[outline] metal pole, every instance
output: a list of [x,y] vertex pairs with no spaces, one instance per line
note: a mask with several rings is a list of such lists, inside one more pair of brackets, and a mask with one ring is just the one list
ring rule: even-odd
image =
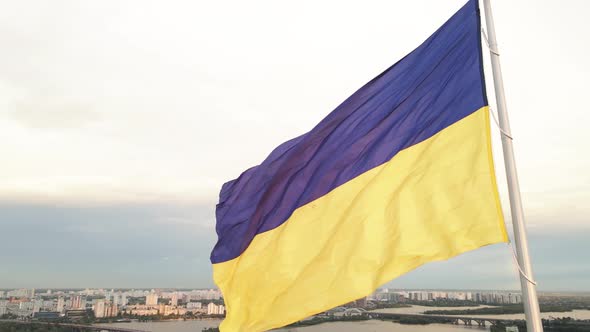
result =
[[[523,271],[529,278],[533,278],[531,263],[529,255],[524,216],[516,167],[513,148],[512,139],[503,134],[502,137],[502,143],[506,173],[509,193],[511,213],[514,231],[514,242],[515,242],[519,265]],[[507,111],[503,81],[497,45],[495,29],[490,2],[490,0],[483,0],[485,13],[489,44],[493,73],[494,83],[500,126],[504,132],[510,133],[510,126]],[[530,282],[521,274],[519,274],[523,298],[527,328],[528,332],[542,332],[543,330],[536,290],[536,286]]]

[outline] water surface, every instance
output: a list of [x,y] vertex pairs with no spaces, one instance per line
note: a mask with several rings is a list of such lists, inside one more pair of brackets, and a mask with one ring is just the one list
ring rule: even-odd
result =
[[[372,332],[389,332],[393,331],[408,332],[466,332],[470,331],[475,332],[482,332],[489,331],[489,328],[468,327],[446,324],[412,325],[403,325],[387,321],[369,320],[371,321],[353,322],[333,322],[304,327],[290,328],[285,328],[273,330],[279,332]],[[218,326],[220,320],[196,320],[192,321],[181,321],[151,322],[141,323],[137,322],[127,323],[102,324],[102,325],[117,326],[136,329],[153,332],[200,332],[205,327],[213,327]]]
[[[404,308],[400,308],[378,309],[373,312],[394,313],[421,314],[429,310],[463,310],[490,307],[484,305],[476,307],[435,307],[421,306],[413,305],[415,306]],[[590,310],[574,310],[567,312],[547,312],[541,313],[541,317],[547,319],[569,317],[576,319],[590,319]],[[524,313],[519,314],[489,315],[467,315],[470,317],[477,318],[489,318],[512,319],[525,319]],[[460,315],[463,316],[468,316],[466,315]]]
[[[407,332],[446,332],[489,331],[489,327],[485,328],[474,326],[469,326],[445,324],[413,325],[404,325],[387,321],[369,320],[370,321],[352,322],[331,322],[312,326],[292,328],[283,328],[275,331],[288,332],[377,332],[400,331]],[[215,319],[206,319],[202,320],[180,321],[148,322],[141,322],[102,324],[103,325],[124,327],[153,332],[199,332],[206,327],[216,327],[220,324],[221,320]],[[380,309],[375,312],[419,314],[427,310],[437,310],[470,309],[481,308],[487,306],[469,307],[439,307],[413,306],[412,307],[402,308]],[[564,312],[560,313],[550,312],[541,314],[543,318],[572,317],[576,319],[590,319],[590,310],[575,310],[571,312]],[[524,314],[509,314],[505,315],[469,315],[472,317],[514,319],[524,319]]]

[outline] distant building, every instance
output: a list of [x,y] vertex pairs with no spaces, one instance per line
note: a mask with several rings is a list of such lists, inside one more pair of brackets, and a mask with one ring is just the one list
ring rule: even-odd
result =
[[8,301],[7,301],[0,300],[0,316],[4,315],[4,314],[8,313],[7,304],[8,306]]
[[223,315],[225,312],[225,307],[222,305],[217,305],[211,302],[207,306],[207,314],[210,315]]
[[19,304],[19,309],[22,310],[27,310],[32,312],[35,306],[35,303],[32,301],[21,301]]
[[221,293],[219,290],[215,289],[210,289],[206,290],[194,290],[188,293],[188,300],[201,300],[205,299],[210,300],[216,300],[221,298]]
[[58,312],[37,312],[33,314],[33,318],[37,319],[50,320],[55,320],[60,318],[60,313]]
[[[364,297],[362,298],[361,298],[343,305],[344,307],[355,308],[365,308],[367,305],[367,299],[368,298]],[[380,296],[381,298],[381,294],[379,294]],[[387,295],[389,294],[385,294],[383,295]]]
[[83,307],[82,296],[78,295],[72,295],[70,298],[70,308],[76,310],[80,309],[84,309],[85,305],[85,303]]
[[172,306],[177,306],[178,304],[178,293],[174,292],[171,297],[170,304]]
[[105,300],[99,300],[94,304],[93,308],[94,314],[96,318],[101,318],[105,317]]
[[366,312],[364,309],[358,308],[349,308],[351,309],[347,309],[344,313],[345,316],[361,316],[366,314]]
[[128,306],[125,310],[125,312],[131,314],[131,315],[144,316],[149,316],[156,315],[159,313],[159,309],[152,306],[153,307],[149,307],[146,305],[134,305],[132,306]]
[[339,317],[343,316],[347,309],[344,307],[340,306],[328,310],[324,313],[328,316],[332,316]]
[[107,305],[105,307],[105,317],[116,317],[118,314],[118,307],[116,304],[112,303],[107,303]]
[[478,303],[495,304],[513,304],[522,303],[522,298],[521,294],[509,293],[501,293],[497,292],[489,293],[478,293],[473,294],[473,300]]
[[146,305],[149,306],[157,306],[158,302],[158,295],[154,293],[151,293],[146,296]]
[[116,292],[115,294],[113,291],[112,296],[112,302],[114,305],[121,306],[125,306],[128,304],[127,297],[126,293]]
[[200,302],[190,302],[186,304],[186,308],[189,309],[201,309],[202,307],[202,303]]
[[52,300],[46,300],[38,299],[36,305],[41,309],[38,311],[51,312],[56,311],[55,308],[55,302],[52,298]]
[[56,309],[57,312],[63,313],[65,306],[65,302],[63,297],[59,297],[57,300]]
[[35,289],[16,289],[18,290],[13,290],[8,292],[7,295],[7,297],[23,298],[33,298],[35,294]]
[[90,317],[91,311],[89,312],[88,310],[82,309],[70,309],[65,311],[65,317],[71,320],[79,320]]
[[418,291],[414,292],[410,292],[409,295],[409,299],[415,301],[426,301],[429,299],[429,295],[428,292],[421,291]]

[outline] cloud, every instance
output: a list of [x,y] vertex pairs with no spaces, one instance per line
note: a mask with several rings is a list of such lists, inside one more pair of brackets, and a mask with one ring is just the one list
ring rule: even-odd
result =
[[[171,225],[188,225],[206,228],[209,229],[215,229],[215,218],[209,215],[203,218],[194,216],[186,217],[165,217],[157,219],[156,222],[160,224]],[[206,210],[208,212],[213,212],[214,207],[212,205],[211,208]]]
[[16,108],[16,105],[24,100],[26,95],[24,89],[18,89],[17,87],[5,80],[0,80],[0,114],[13,112]]
[[216,239],[214,231],[199,226],[199,220],[194,223],[162,223],[170,216],[180,216],[185,219],[204,217],[210,214],[211,207],[206,205],[157,204],[115,205],[89,207],[72,205],[64,206],[5,203],[0,203],[0,259],[3,265],[0,271],[0,287],[204,287],[213,286],[208,257]]
[[78,98],[57,93],[43,93],[35,92],[34,89],[40,90],[32,86],[25,88],[7,80],[0,80],[0,115],[6,119],[14,121],[20,125],[28,128],[39,129],[69,129],[82,127],[100,120],[101,116],[100,112],[94,109],[90,100],[85,100],[79,97]]
[[16,109],[7,115],[20,124],[27,127],[42,129],[56,129],[61,130],[65,129],[80,128],[100,120],[100,113],[96,111],[87,103],[81,101],[53,98],[36,98],[23,101],[17,105]]
[[[217,239],[213,226],[214,204],[184,204],[165,202],[146,204],[84,205],[66,204],[33,204],[0,202],[0,259],[4,267],[0,270],[0,287],[213,287],[209,254]],[[389,283],[389,287],[420,288],[491,289],[518,289],[518,275],[508,247],[504,244],[496,244],[466,253],[446,261],[429,263]],[[535,275],[541,290],[589,290],[590,270],[587,266],[585,253],[590,251],[590,230],[578,229],[575,233],[558,225],[529,229],[529,240]]]

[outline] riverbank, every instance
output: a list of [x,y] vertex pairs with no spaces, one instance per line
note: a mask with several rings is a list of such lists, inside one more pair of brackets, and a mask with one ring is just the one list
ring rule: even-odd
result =
[[[564,318],[570,317],[574,319],[583,320],[590,320],[590,310],[575,310],[577,309],[567,312],[542,312],[541,317],[545,319]],[[369,312],[391,313],[410,314],[423,314],[427,311],[432,310],[432,307],[418,306],[413,306],[410,308],[402,308],[380,309]],[[517,313],[515,314],[470,314],[469,316],[473,318],[492,318],[512,320],[524,320],[525,318],[524,313]],[[496,306],[482,306],[478,307],[466,307],[465,310],[472,310],[486,307],[489,308],[493,308]],[[452,310],[457,308],[447,307],[440,307],[439,310]]]
[[97,326],[112,327],[120,327],[152,332],[200,332],[206,328],[217,328],[221,322],[221,319],[208,319],[206,320],[178,320],[158,321],[144,322],[134,321],[126,323],[94,324]]
[[[398,322],[363,319],[359,318],[347,320],[329,320],[310,322],[298,325],[294,324],[277,330],[283,332],[346,332],[369,331],[376,332],[391,331],[393,326],[400,330],[410,332],[416,331],[431,332],[459,332],[476,329],[481,332],[483,329],[476,327],[462,326],[415,321]],[[222,319],[210,318],[185,320],[181,319],[161,321],[143,322],[136,321],[128,323],[99,324],[97,325],[126,327],[153,332],[200,332],[205,328],[217,328]],[[570,312],[548,312],[542,313],[542,318],[549,319],[571,317],[575,319],[590,319],[590,310],[574,310]],[[414,305],[395,308],[380,309],[367,312],[393,313],[421,314],[433,308],[429,306],[418,306]],[[524,320],[524,314],[510,314],[500,315],[469,315],[474,318],[494,318],[510,320]],[[470,309],[491,308],[496,306],[480,305],[482,306],[467,307],[461,308],[466,310]],[[436,309],[444,310],[457,309],[456,307],[440,307]],[[488,327],[482,331],[490,331]],[[427,325],[413,325],[415,324],[429,324]]]
[[[521,304],[517,304],[513,305],[504,305],[495,307],[491,307],[471,309],[463,308],[450,310],[446,309],[428,310],[424,312],[424,314],[433,315],[460,315],[464,316],[479,315],[496,315],[519,314],[524,314],[524,306]],[[585,307],[578,307],[553,305],[540,304],[540,312],[566,313],[575,310],[589,310]]]

